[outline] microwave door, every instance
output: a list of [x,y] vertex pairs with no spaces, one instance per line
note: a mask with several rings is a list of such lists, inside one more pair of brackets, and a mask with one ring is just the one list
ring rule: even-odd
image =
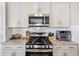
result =
[[42,17],[33,17],[29,18],[29,24],[44,24],[44,18]]
[[47,16],[40,16],[42,17],[38,16],[37,17],[35,16],[30,16],[29,19],[29,27],[48,27],[49,25],[49,17]]
[[41,19],[30,19],[30,22],[28,23],[33,24],[43,24],[43,20]]
[[29,25],[32,26],[42,26],[44,23],[44,18],[42,17],[33,17],[35,18],[30,18],[29,21]]

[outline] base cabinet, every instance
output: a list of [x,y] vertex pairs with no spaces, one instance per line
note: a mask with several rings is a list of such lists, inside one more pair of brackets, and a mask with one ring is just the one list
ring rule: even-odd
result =
[[19,49],[8,49],[3,51],[3,56],[25,56],[25,50],[23,49],[17,50]]
[[77,56],[77,50],[67,50],[67,56]]
[[11,45],[3,45],[3,56],[25,56],[25,46],[23,45],[16,45],[18,44],[14,45],[15,44]]
[[54,50],[53,52],[53,56],[77,56],[77,51],[75,50]]
[[3,56],[16,56],[16,52],[17,53],[15,49],[8,49],[3,51]]
[[0,56],[2,56],[2,48],[0,48]]
[[21,49],[19,50],[17,49],[16,57],[17,56],[25,56],[25,49]]
[[77,50],[77,54],[79,57],[79,45],[78,43]]
[[53,56],[64,56],[64,50],[58,50],[60,49],[56,50],[53,50]]
[[62,44],[60,45],[53,45],[53,56],[77,56],[77,45],[73,44],[66,44],[68,45],[64,44],[65,45]]

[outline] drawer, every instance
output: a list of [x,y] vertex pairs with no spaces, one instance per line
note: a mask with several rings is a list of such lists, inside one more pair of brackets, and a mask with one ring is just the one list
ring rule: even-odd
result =
[[25,49],[25,46],[23,45],[5,45],[4,44],[3,49]]
[[77,45],[70,45],[66,44],[68,45],[53,45],[53,49],[77,49]]
[[63,45],[53,45],[53,49],[63,49]]
[[65,47],[65,48],[70,49],[77,49],[77,45],[66,45],[66,47],[64,46],[63,49]]

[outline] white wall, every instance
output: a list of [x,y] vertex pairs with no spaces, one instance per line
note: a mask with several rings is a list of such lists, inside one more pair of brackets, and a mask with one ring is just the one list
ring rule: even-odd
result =
[[72,25],[70,29],[72,33],[72,41],[79,43],[79,25],[74,25],[73,27]]
[[[3,23],[5,18],[4,11],[5,7],[4,6],[5,3],[0,2],[0,57],[2,54],[2,43],[4,40],[4,33],[5,33],[4,29],[5,25],[4,27],[5,24]],[[3,24],[4,24],[4,25],[3,26]]]
[[3,30],[2,26],[3,24],[2,25],[3,13],[3,8],[1,2],[0,4],[0,42],[1,42],[3,37],[1,36],[3,36],[2,31]]

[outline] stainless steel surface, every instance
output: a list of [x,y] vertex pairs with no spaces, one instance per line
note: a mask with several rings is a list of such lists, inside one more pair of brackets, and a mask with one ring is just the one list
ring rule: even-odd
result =
[[71,39],[71,32],[69,31],[56,31],[56,38],[61,41],[70,41]]
[[29,24],[29,27],[49,27],[49,24]]
[[26,49],[26,51],[31,52],[52,52],[52,49]]
[[48,55],[48,56],[52,56],[53,52],[52,53],[53,48],[53,44],[49,41],[47,37],[48,33],[44,32],[35,32],[30,34],[31,37],[29,41],[27,42],[25,48],[26,46],[26,56],[35,56],[33,55],[38,56],[36,55],[40,56],[39,55],[43,56]]
[[29,35],[34,37],[38,37],[42,36],[43,37],[48,36],[48,33],[46,32],[33,32]]
[[49,25],[49,15],[37,16],[33,15],[29,15],[29,27],[48,27]]
[[[42,14],[42,16],[48,16],[50,15],[48,14]],[[35,14],[29,14],[29,16],[35,16]],[[41,16],[37,15],[40,17],[41,17]]]
[[52,50],[53,46],[54,45],[27,45],[24,47],[29,48],[51,48]]

